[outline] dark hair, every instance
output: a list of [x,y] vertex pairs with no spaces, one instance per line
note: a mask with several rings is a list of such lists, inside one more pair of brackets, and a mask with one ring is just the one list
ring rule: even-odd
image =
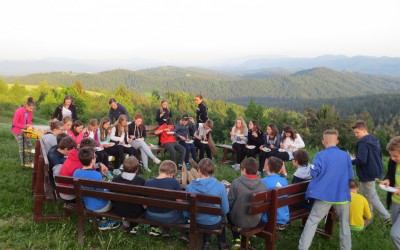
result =
[[183,120],[188,121],[190,118],[188,114],[184,114],[181,116],[181,120]]
[[198,94],[197,93],[195,97],[197,97],[202,100],[203,100],[203,96],[199,93]]
[[83,123],[81,121],[77,120],[75,121],[74,121],[72,125],[71,130],[76,137],[77,135],[78,137],[79,133],[77,133],[75,129],[78,127],[83,126]]
[[266,126],[269,127],[270,127],[272,131],[271,135],[275,138],[279,133],[279,131],[276,125],[272,123],[271,123]]
[[245,169],[246,174],[252,175],[256,175],[258,170],[258,165],[259,165],[255,158],[251,157],[250,157],[243,160],[240,165],[241,165],[241,169]]
[[71,100],[71,105],[73,101],[73,99],[72,95],[67,94],[64,99],[63,102],[64,105],[66,100]]
[[110,98],[109,101],[109,105],[110,105],[115,102],[116,103],[117,102],[115,98]]
[[75,141],[76,140],[73,140],[70,136],[66,136],[65,138],[64,136],[58,144],[58,148],[62,149],[66,149],[70,150],[76,147],[77,145]]
[[352,125],[352,129],[363,129],[368,131],[367,125],[366,125],[365,121],[362,120],[358,120]]
[[162,173],[170,175],[175,175],[177,170],[177,168],[176,163],[170,160],[165,160],[161,162],[159,169],[159,173]]
[[169,116],[166,120],[166,124],[169,125],[174,125],[173,119],[170,117]]
[[350,180],[349,183],[349,187],[350,189],[354,189],[358,188],[358,183],[354,180]]
[[252,120],[250,121],[253,125],[253,131],[251,132],[256,132],[260,130],[260,126],[258,121],[256,120]]
[[[288,125],[284,127],[283,130],[284,133],[289,133],[291,134],[290,137],[293,141],[294,140],[297,138],[296,132],[292,126]],[[284,141],[286,137],[284,136],[283,135],[281,140],[282,142]]]
[[90,166],[91,163],[94,158],[96,158],[95,151],[92,147],[84,147],[79,150],[78,157],[83,166]]
[[302,165],[307,165],[309,160],[308,152],[304,149],[299,149],[293,152],[293,160],[295,160],[297,161],[299,165],[304,166]]
[[132,156],[131,156],[127,158],[123,161],[123,166],[124,172],[132,173],[136,173],[140,167],[140,165],[139,161],[136,157]]
[[58,129],[64,125],[65,124],[61,121],[56,120],[53,120],[49,121],[50,130],[53,131],[53,130]]
[[215,164],[211,159],[207,158],[203,158],[198,164],[198,171],[199,169],[201,173],[206,176],[212,176],[213,173],[215,169]]
[[35,106],[36,105],[34,101],[33,102],[33,97],[28,97],[28,98],[25,105],[31,107],[31,106]]
[[213,127],[213,121],[210,119],[209,119],[203,124],[207,125],[211,130]]
[[63,138],[67,137],[71,137],[67,134],[65,133],[59,133],[61,134],[57,135],[56,139],[57,143],[58,146],[59,144]]
[[93,139],[89,137],[85,137],[87,138],[83,138],[80,143],[80,147],[82,148],[83,147],[88,147],[95,148],[97,144],[97,142]]
[[270,157],[268,160],[268,167],[270,172],[273,173],[279,173],[282,168],[283,164],[283,161],[280,159],[276,157]]
[[92,126],[98,126],[99,124],[98,120],[96,119],[93,119],[89,120],[89,125]]

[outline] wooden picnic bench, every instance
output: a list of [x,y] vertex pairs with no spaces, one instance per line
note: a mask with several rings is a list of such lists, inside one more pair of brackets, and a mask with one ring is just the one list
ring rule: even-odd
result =
[[[84,226],[85,218],[93,218],[91,219],[97,229],[97,217],[105,217],[117,220],[125,220],[134,223],[171,228],[187,231],[189,235],[189,245],[190,249],[196,249],[197,243],[197,233],[203,233],[220,234],[223,228],[212,230],[207,230],[198,228],[196,222],[196,214],[199,213],[213,215],[221,215],[221,201],[221,197],[209,195],[189,193],[182,191],[167,190],[142,186],[129,185],[118,183],[98,181],[68,177],[56,176],[56,189],[60,192],[72,194],[76,194],[76,204],[66,204],[63,208],[69,211],[76,210],[78,217],[78,242],[82,247],[84,243]],[[186,224],[166,224],[150,221],[143,217],[135,219],[123,218],[114,213],[113,210],[105,213],[99,213],[91,211],[85,208],[83,201],[84,196],[100,198],[109,200],[141,205],[180,210],[190,212],[190,223]],[[73,183],[73,186],[64,186],[59,183]],[[95,190],[94,188],[107,189],[109,192]],[[219,208],[214,204],[220,205]],[[176,200],[182,200],[182,202]]]
[[[242,228],[232,227],[232,230],[238,232],[242,235],[241,240],[241,249],[249,249],[249,239],[254,235],[263,239],[264,241],[265,249],[275,249],[275,244],[278,237],[277,228],[277,209],[285,206],[289,206],[290,219],[288,223],[301,219],[302,221],[303,228],[311,211],[311,208],[293,205],[306,201],[305,196],[309,181],[305,182],[289,185],[281,188],[260,192],[252,195],[251,200],[252,203],[249,208],[248,213],[254,215],[266,212],[268,216],[268,221],[265,223],[261,223],[255,227],[246,229]],[[333,208],[331,208],[326,220],[324,229],[317,229],[317,233],[329,238],[333,237],[333,231],[335,215]]]
[[[216,147],[223,149],[223,156],[221,160],[221,163],[224,164],[229,164],[236,161],[235,156],[236,156],[236,152],[232,147],[232,145],[222,144],[217,144]],[[229,156],[229,160],[228,158]]]
[[53,183],[52,184],[49,175],[49,164],[45,147],[42,139],[36,140],[35,149],[34,167],[32,177],[32,182],[33,202],[34,200],[33,209],[33,222],[39,222],[61,220],[65,219],[64,215],[56,214],[45,214],[44,210],[45,208],[45,204],[48,202],[63,201],[57,194]]

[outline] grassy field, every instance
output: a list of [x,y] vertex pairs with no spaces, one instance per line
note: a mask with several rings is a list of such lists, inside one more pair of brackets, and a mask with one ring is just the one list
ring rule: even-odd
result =
[[[148,228],[144,226],[140,227],[138,235],[134,236],[124,233],[119,230],[104,232],[94,230],[88,222],[86,223],[85,244],[83,248],[79,247],[76,240],[76,217],[72,216],[69,220],[37,224],[32,222],[33,197],[30,189],[32,169],[26,168],[19,165],[17,144],[10,132],[10,122],[1,120],[6,123],[0,124],[0,150],[1,154],[0,167],[0,249],[161,249],[186,249],[187,245],[177,239],[179,233],[175,231],[174,237],[167,239],[152,238],[147,235]],[[385,227],[380,218],[375,218],[371,226],[365,231],[352,234],[353,249],[393,249],[389,236],[390,227]],[[297,249],[298,241],[302,232],[298,222],[289,226],[280,236],[277,243],[277,249]],[[316,234],[311,249],[339,249],[338,225],[335,225],[335,236],[330,240],[326,240]],[[215,178],[231,181],[239,176],[238,172],[233,171],[229,166],[218,165]],[[61,204],[49,204],[46,208],[47,212],[61,213]],[[258,249],[263,249],[263,243],[258,239],[252,239],[251,244]],[[155,172],[144,174],[144,178],[155,176]],[[293,173],[293,165],[287,164],[289,173]],[[385,194],[380,192],[381,198],[383,201]],[[228,238],[231,239],[231,233],[227,231]],[[217,247],[214,240],[213,249]]]

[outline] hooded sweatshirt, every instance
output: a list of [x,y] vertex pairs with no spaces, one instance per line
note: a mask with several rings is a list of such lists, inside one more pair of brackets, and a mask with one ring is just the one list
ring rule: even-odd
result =
[[250,178],[245,175],[241,175],[240,177],[236,179],[232,182],[228,196],[230,211],[230,221],[236,226],[242,228],[248,228],[255,227],[260,221],[261,217],[261,213],[257,215],[248,215],[248,208],[251,203],[250,200],[252,194],[268,190],[264,184],[259,177],[255,178]]
[[[220,196],[222,200],[221,206],[222,212],[225,216],[229,211],[229,207],[227,195],[225,187],[222,183],[218,181],[213,177],[207,178],[199,178],[191,182],[187,187],[186,191],[190,193],[198,193],[210,195]],[[221,216],[217,215],[209,215],[198,213],[196,219],[198,224],[205,225],[213,225],[221,221]],[[214,206],[219,207],[221,205],[214,204]],[[187,217],[189,216],[186,211],[185,216]]]
[[356,158],[352,162],[353,165],[356,165],[356,172],[358,177],[361,182],[366,182],[373,181],[377,178],[382,178],[383,170],[382,157],[382,153],[380,145],[379,140],[371,135],[366,135],[360,139],[357,143],[356,148]]

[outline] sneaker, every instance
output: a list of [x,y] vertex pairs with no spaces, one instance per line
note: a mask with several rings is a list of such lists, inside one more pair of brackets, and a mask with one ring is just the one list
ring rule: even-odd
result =
[[156,157],[153,159],[153,160],[155,164],[160,164],[161,162],[161,160]]
[[276,229],[282,231],[286,229],[287,225],[288,224],[277,224]]
[[32,162],[27,162],[29,163],[25,163],[24,166],[30,168],[34,168],[34,163]]
[[156,237],[161,235],[162,234],[162,230],[158,227],[151,227],[150,230],[149,235],[152,236]]
[[105,219],[107,220],[100,220],[98,224],[99,224],[98,229],[102,231],[107,230],[118,228],[120,225],[120,223],[116,221],[109,219]]
[[149,170],[149,167],[144,167],[144,169],[148,172],[152,172],[150,168]]
[[128,233],[135,234],[135,236],[138,232],[138,226],[134,227],[130,230],[130,232]]
[[182,164],[178,164],[177,169],[180,171],[182,171]]
[[235,238],[233,242],[233,244],[231,248],[232,249],[240,249],[241,247],[241,239],[239,238]]
[[384,220],[384,225],[392,225],[392,219],[390,218],[388,218]]
[[202,249],[203,250],[211,250],[211,242],[203,242]]

